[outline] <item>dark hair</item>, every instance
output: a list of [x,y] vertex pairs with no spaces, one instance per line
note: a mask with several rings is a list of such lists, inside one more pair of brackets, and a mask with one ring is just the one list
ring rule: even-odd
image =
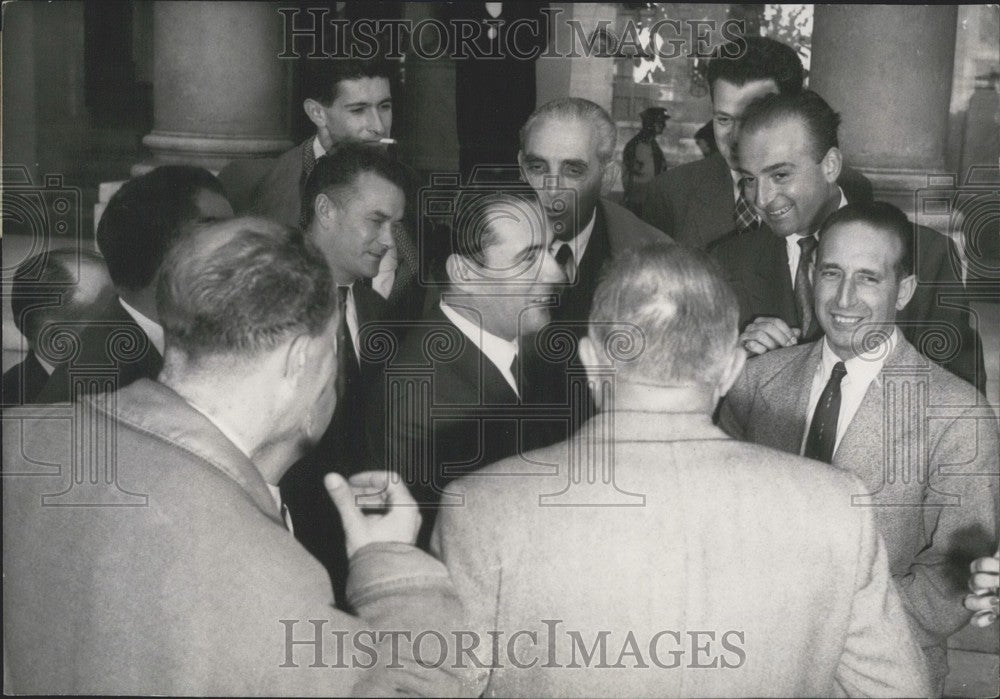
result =
[[818,163],[831,148],[839,146],[837,131],[840,124],[840,117],[818,93],[806,90],[796,94],[770,94],[757,99],[748,106],[744,114],[741,129],[741,138],[766,126],[772,126],[778,122],[788,119],[800,119],[809,133],[815,159]]
[[743,38],[746,44],[746,49],[740,56],[733,58],[719,56],[711,59],[708,64],[707,75],[710,91],[714,91],[715,83],[719,80],[724,80],[738,86],[742,86],[749,82],[772,79],[781,94],[795,94],[802,90],[804,75],[802,63],[795,49],[785,44],[766,37],[748,36]]
[[718,150],[718,146],[715,137],[713,125],[713,121],[711,120],[696,131],[693,138],[696,140],[703,140],[710,145],[713,152]]
[[523,215],[544,236],[547,223],[536,192],[529,187],[509,190],[493,191],[467,191],[460,194],[450,232],[450,245],[445,256],[454,253],[473,261],[481,267],[486,264],[485,251],[497,241],[493,223],[499,218],[509,219],[513,215]]
[[192,359],[214,355],[250,358],[272,349],[298,334],[319,335],[338,312],[331,272],[321,251],[298,231],[264,218],[242,217],[217,223],[190,227],[167,256],[157,289],[157,305],[168,348],[177,347]]
[[633,377],[662,384],[691,383],[713,386],[720,381],[729,364],[737,342],[739,309],[735,294],[716,265],[705,252],[684,246],[660,243],[628,251],[614,258],[607,264],[595,293],[590,318],[589,335],[599,351],[605,352],[623,378]]
[[[15,326],[28,340],[30,345],[34,346],[45,323],[54,318],[66,318],[85,317],[88,309],[77,303],[76,286],[78,282],[78,270],[82,276],[82,263],[87,262],[104,266],[103,258],[95,252],[71,248],[47,251],[31,256],[18,265],[12,278],[11,295],[11,307]],[[58,298],[58,304],[39,306],[43,297]]]
[[887,233],[896,238],[900,244],[901,253],[893,268],[899,280],[914,273],[914,226],[900,209],[890,203],[878,201],[849,204],[830,215],[824,222],[817,234],[821,242],[824,234],[834,226],[853,223],[863,224]]
[[116,287],[132,290],[144,289],[153,282],[165,255],[182,227],[198,217],[199,210],[195,200],[200,191],[207,190],[225,197],[225,192],[219,180],[206,169],[185,165],[165,165],[128,181],[110,198],[98,225],[96,235],[98,246],[106,262],[112,280]]
[[391,90],[394,76],[393,67],[386,61],[380,59],[366,60],[350,58],[331,58],[313,59],[306,59],[303,72],[302,93],[304,99],[313,99],[327,107],[331,106],[338,96],[340,82],[348,80],[358,80],[366,78],[385,78],[389,81]]
[[339,146],[332,152],[318,159],[303,188],[301,205],[304,225],[308,227],[314,216],[314,205],[317,196],[322,193],[334,198],[340,194],[339,190],[352,186],[360,175],[367,173],[376,175],[395,185],[409,198],[412,180],[409,170],[402,164],[387,154],[383,148],[374,145],[357,143],[348,143]]
[[630,181],[632,169],[636,161],[636,151],[639,144],[646,143],[650,145],[654,168],[654,175],[661,173],[665,170],[665,157],[659,145],[653,132],[643,129],[627,142],[623,149],[622,159],[624,167],[623,184],[626,180]]

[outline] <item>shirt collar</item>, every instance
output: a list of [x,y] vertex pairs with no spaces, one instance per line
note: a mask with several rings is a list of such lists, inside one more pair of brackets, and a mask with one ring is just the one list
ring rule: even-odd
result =
[[442,300],[439,305],[443,313],[465,336],[469,338],[484,355],[503,373],[509,372],[518,350],[516,341],[506,340],[485,330],[477,323],[467,318]]
[[879,375],[888,357],[894,349],[898,338],[898,329],[894,326],[892,332],[887,340],[879,344],[871,350],[861,353],[845,361],[839,358],[829,346],[828,341],[824,336],[821,366],[824,376],[830,376],[833,368],[836,363],[843,361],[848,375],[843,379],[852,383],[860,382],[865,386],[873,380],[880,382]]
[[595,207],[589,222],[571,240],[566,240],[554,239],[550,248],[554,255],[564,244],[570,246],[573,253],[573,258],[578,264],[585,251],[596,224],[597,208]]
[[164,353],[164,348],[165,342],[163,329],[161,325],[149,318],[133,307],[120,297],[118,297],[118,301],[124,309],[144,332],[162,357]]
[[314,135],[312,145],[314,157],[317,160],[327,154],[327,151],[323,147],[318,137]]

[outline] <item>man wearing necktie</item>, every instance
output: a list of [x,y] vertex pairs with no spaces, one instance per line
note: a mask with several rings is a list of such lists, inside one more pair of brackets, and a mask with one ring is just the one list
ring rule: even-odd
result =
[[[751,356],[817,339],[822,331],[814,316],[809,269],[817,243],[817,231],[834,211],[858,200],[848,197],[837,182],[844,164],[838,141],[839,114],[816,92],[806,91],[795,94],[768,94],[751,103],[744,112],[737,151],[743,191],[762,219],[762,226],[746,233],[724,238],[710,249],[737,293],[741,312],[741,342]],[[981,390],[986,381],[979,335],[970,325],[969,310],[947,299],[964,290],[955,261],[959,259],[949,238],[923,226],[916,227],[917,242],[915,263],[916,285],[912,301],[900,312],[900,330],[917,349]],[[945,351],[940,351],[940,336],[947,338]]]
[[[876,202],[842,207],[821,228],[812,277],[816,319],[824,335],[820,341],[777,349],[748,361],[745,371],[721,404],[720,425],[733,436],[831,463],[858,476],[866,488],[852,496],[853,506],[872,507],[887,548],[890,568],[903,598],[915,636],[925,652],[935,689],[940,694],[947,671],[945,640],[970,618],[962,605],[969,562],[994,550],[998,484],[998,435],[992,411],[977,409],[973,387],[919,354],[897,325],[898,314],[911,301],[917,284],[914,272],[914,229],[903,213],[888,203]],[[935,411],[947,406],[948,414],[936,419]]]
[[317,448],[289,470],[281,484],[282,494],[294,517],[296,537],[327,566],[337,592],[342,592],[346,569],[341,529],[323,483],[324,474],[333,471],[346,475],[368,468],[383,468],[383,463],[375,463],[375,418],[368,410],[370,395],[381,390],[379,364],[364,361],[365,328],[388,317],[388,303],[366,283],[378,273],[380,262],[392,245],[394,232],[403,226],[407,175],[402,166],[381,149],[361,144],[349,144],[317,160],[304,189],[303,206],[306,216],[305,237],[315,243],[328,261],[337,289],[337,300],[341,313],[337,334],[338,342],[337,409]]

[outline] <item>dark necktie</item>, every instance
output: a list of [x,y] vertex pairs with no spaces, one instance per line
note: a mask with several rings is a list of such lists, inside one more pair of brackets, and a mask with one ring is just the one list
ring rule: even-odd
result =
[[751,204],[745,195],[745,191],[742,179],[738,184],[739,196],[736,201],[735,213],[736,225],[737,230],[739,234],[755,230],[759,224],[756,214]]
[[798,314],[799,324],[801,331],[801,339],[806,340],[812,338],[814,315],[812,287],[809,278],[809,266],[818,241],[812,235],[797,240],[800,248],[800,255],[795,275],[794,292]]
[[351,335],[347,317],[348,310],[347,303],[348,294],[350,287],[339,285],[338,290],[339,308],[341,316],[337,335],[338,347],[338,375],[337,379],[338,395],[342,400],[350,400],[355,393],[360,379],[360,373],[358,361]]
[[[316,160],[314,150],[314,144],[311,139],[303,147],[303,153],[299,192],[305,192],[305,187],[309,176],[314,168]],[[299,227],[304,230],[306,226],[307,213],[305,209],[301,209],[299,217]]]
[[557,262],[563,270],[569,283],[575,283],[576,267],[572,249],[569,244],[563,243],[557,252],[555,258]]
[[820,397],[815,409],[806,441],[804,456],[831,464],[835,446],[839,414],[841,402],[841,381],[847,373],[844,362],[837,362],[832,369],[831,375]]

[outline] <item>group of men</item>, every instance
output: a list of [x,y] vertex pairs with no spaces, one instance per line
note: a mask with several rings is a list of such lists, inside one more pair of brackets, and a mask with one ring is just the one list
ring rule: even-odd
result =
[[[996,420],[976,387],[985,384],[981,348],[967,309],[937,302],[941,284],[961,285],[951,241],[871,197],[871,184],[841,162],[837,114],[819,95],[802,89],[802,67],[792,48],[750,37],[744,56],[709,63],[717,155],[667,171],[648,184],[641,220],[602,195],[614,179],[615,123],[598,104],[566,96],[539,106],[525,123],[517,158],[524,183],[454,193],[447,242],[425,240],[413,175],[391,155],[391,77],[376,63],[330,60],[311,78],[304,106],[317,134],[276,159],[234,163],[216,178],[200,168],[167,165],[128,182],[110,199],[96,235],[109,278],[86,282],[94,265],[51,254],[26,262],[16,275],[15,314],[32,350],[4,403],[49,403],[4,414],[5,677],[15,691],[169,693],[385,693],[527,695],[927,695],[943,691],[947,637],[970,619],[963,605],[970,562],[996,550],[999,464]],[[923,335],[944,326],[959,344],[943,355]],[[73,353],[57,352],[42,340],[71,332]],[[414,641],[429,634],[440,638],[441,660]],[[87,303],[52,314],[53,300],[85,297]],[[54,282],[32,270],[60,268]]]

